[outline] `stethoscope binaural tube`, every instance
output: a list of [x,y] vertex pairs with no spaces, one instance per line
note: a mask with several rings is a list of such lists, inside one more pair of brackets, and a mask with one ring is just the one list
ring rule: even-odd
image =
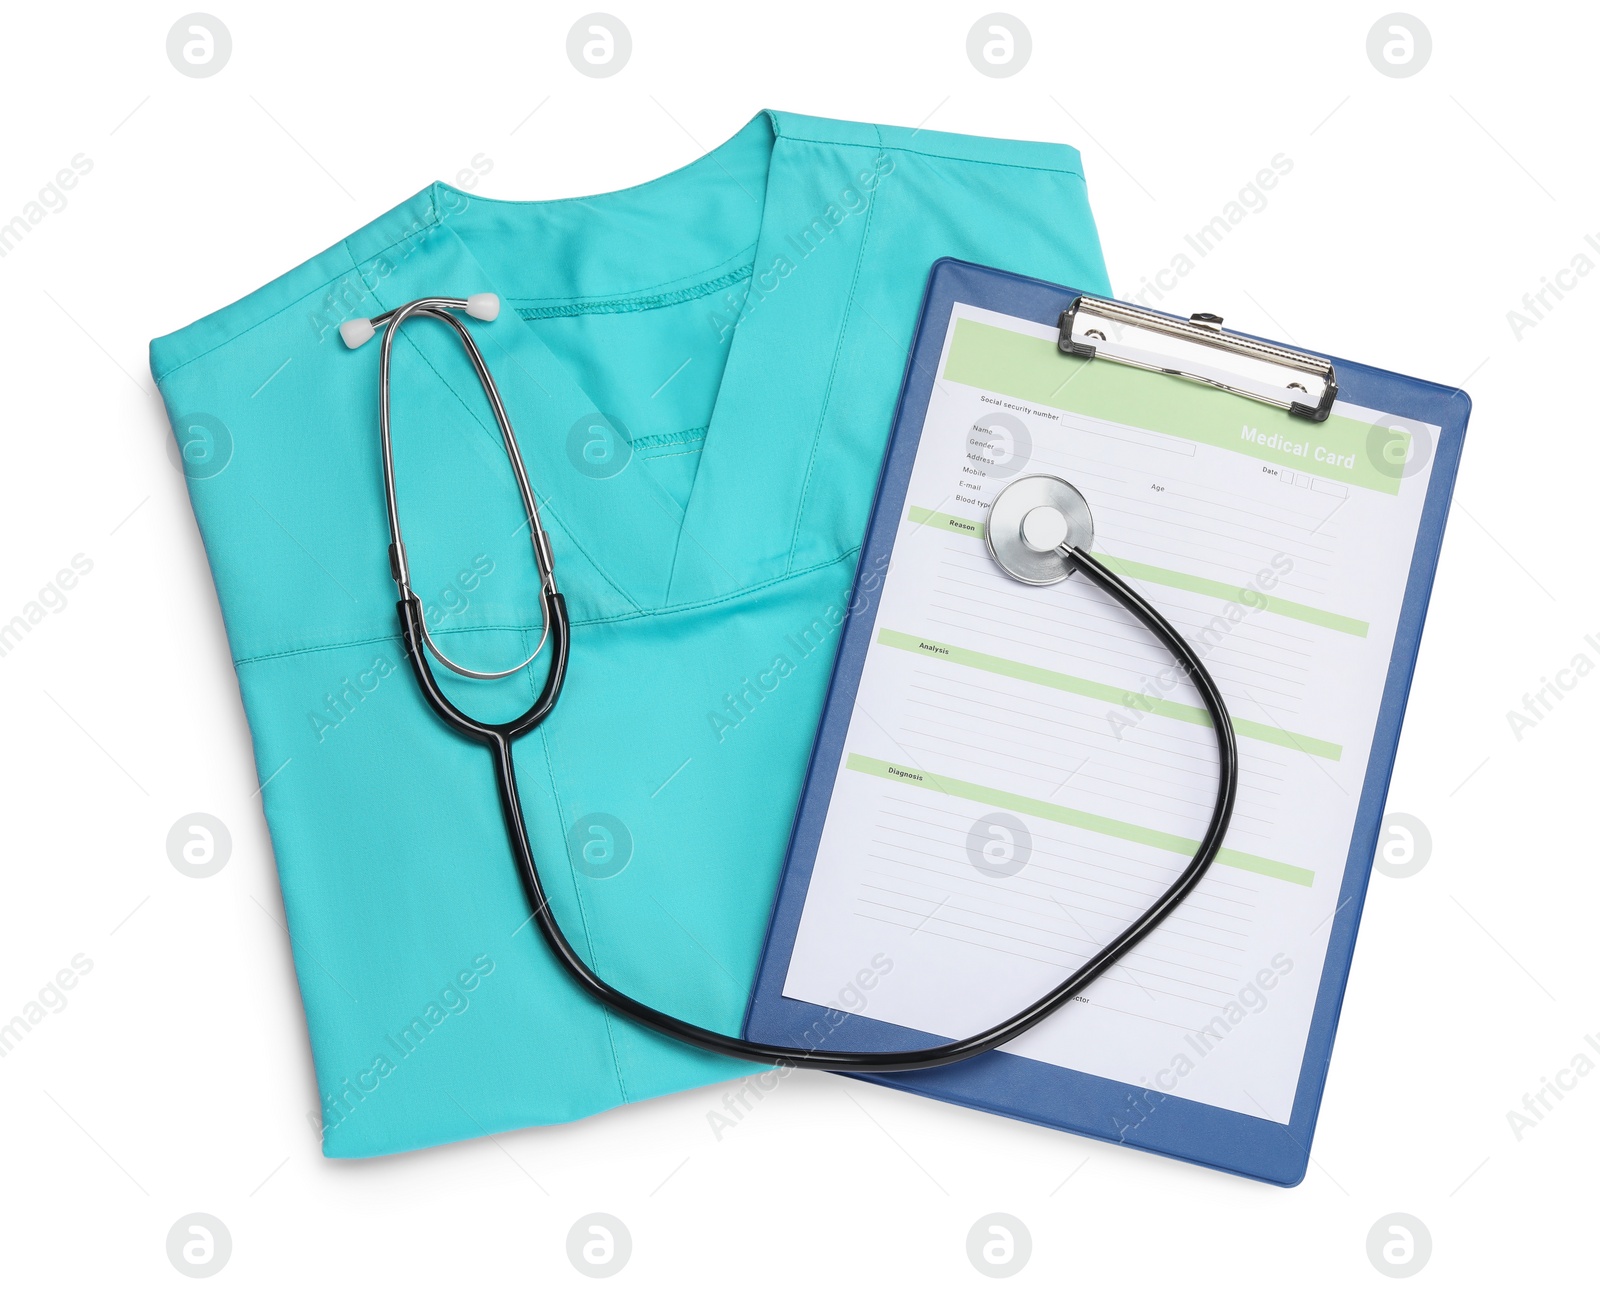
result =
[[414,316],[426,316],[445,323],[458,335],[492,408],[523,504],[540,583],[542,634],[532,652],[521,662],[504,670],[488,671],[473,670],[449,658],[429,635],[419,601],[415,618],[423,645],[442,663],[457,674],[476,680],[500,680],[531,666],[550,639],[554,599],[560,598],[555,585],[552,552],[507,411],[479,347],[454,310],[488,322],[498,317],[500,300],[492,294],[482,293],[466,298],[423,298],[368,319],[351,319],[341,324],[340,333],[348,348],[356,349],[372,337],[378,327],[387,325],[380,351],[379,424],[386,506],[391,540],[389,551],[391,573],[403,600],[417,601],[411,588],[408,559],[402,536],[396,488],[391,427],[391,371],[393,346],[404,323]]
[[[466,298],[423,298],[368,320],[350,320],[340,330],[352,349],[387,322],[380,366],[380,433],[391,539],[390,565],[400,596],[398,608],[406,650],[421,691],[438,716],[457,733],[485,745],[491,754],[502,815],[534,922],[551,953],[576,983],[600,1004],[646,1027],[693,1046],[733,1058],[790,1067],[850,1072],[889,1073],[940,1067],[972,1058],[1009,1043],[1065,1005],[1144,939],[1194,890],[1220,849],[1234,808],[1238,776],[1236,739],[1225,702],[1205,664],[1177,630],[1135,590],[1091,555],[1070,522],[1053,547],[1049,539],[1063,526],[1043,513],[1034,517],[1025,547],[1060,564],[1063,577],[1077,569],[1130,612],[1168,648],[1196,686],[1211,720],[1219,757],[1217,792],[1207,828],[1190,862],[1153,904],[1045,996],[981,1033],[929,1047],[895,1052],[835,1051],[765,1044],[707,1029],[648,1006],[600,978],[574,949],[554,916],[535,858],[517,787],[514,742],[538,727],[553,709],[565,678],[570,652],[570,627],[565,602],[555,586],[552,555],[510,423],[491,373],[468,329],[453,314],[459,310],[488,321],[498,314],[498,299],[483,295]],[[518,718],[499,724],[482,723],[466,714],[443,693],[427,659],[429,652],[468,677],[506,676],[471,672],[447,660],[428,639],[422,604],[411,589],[396,500],[389,422],[390,351],[401,324],[420,314],[449,323],[463,343],[499,425],[526,510],[539,574],[544,644],[552,648],[545,680],[533,705]]]

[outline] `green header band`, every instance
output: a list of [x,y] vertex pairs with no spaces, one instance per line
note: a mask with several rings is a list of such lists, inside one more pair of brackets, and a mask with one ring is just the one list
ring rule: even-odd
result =
[[[1363,638],[1368,635],[1369,625],[1364,621],[1271,595],[1254,588],[1238,587],[1219,581],[1116,557],[1097,551],[1096,556],[1116,573],[1145,582],[1182,589]],[[982,539],[985,533],[984,521],[946,514],[913,505],[908,509],[911,523]]]
[[[852,753],[846,759],[847,769],[989,806],[1012,810],[1066,825],[1191,857],[1199,847],[1198,841],[1008,792],[935,774],[913,766],[896,764]],[[1224,847],[1215,856],[1216,863],[1307,887],[1313,885],[1314,871]]]
[[[1210,728],[1210,714],[1203,708],[1144,694],[886,628],[878,630],[878,643],[934,659],[957,664],[1105,702],[1122,710],[1128,726],[1136,725],[1140,714],[1149,713]],[[1231,722],[1237,734],[1338,762],[1343,753],[1340,745],[1251,720],[1234,717]]]
[[1213,387],[1112,362],[1101,362],[1063,354],[1053,339],[1034,337],[969,319],[957,319],[943,378],[1042,405],[1242,453],[1270,464],[1395,496],[1411,449],[1409,432],[1334,415],[1319,423],[1292,416],[1285,410]]

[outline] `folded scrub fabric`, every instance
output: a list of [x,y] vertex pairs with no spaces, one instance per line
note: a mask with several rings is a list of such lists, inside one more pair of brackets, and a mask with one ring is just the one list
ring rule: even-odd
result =
[[[249,721],[319,1084],[325,1154],[359,1158],[572,1118],[749,1071],[610,1016],[564,977],[537,937],[502,828],[488,753],[444,728],[417,691],[398,633],[377,434],[378,344],[347,350],[338,325],[425,296],[497,292],[504,305],[495,323],[468,321],[502,390],[541,507],[574,625],[570,674],[552,718],[518,748],[518,777],[552,904],[578,950],[601,974],[644,1001],[717,1030],[741,1026],[928,272],[945,255],[1108,291],[1077,152],[1063,145],[986,139],[762,112],[725,144],[664,178],[598,197],[534,202],[491,200],[438,183],[239,302],[151,343],[151,365],[177,437]],[[461,347],[443,324],[421,319],[396,339],[393,384],[396,475],[413,579],[434,637],[460,662],[484,671],[520,660],[540,637],[537,583],[516,488],[488,405]],[[522,712],[542,679],[539,667],[496,683],[440,676],[452,698],[488,720]]]

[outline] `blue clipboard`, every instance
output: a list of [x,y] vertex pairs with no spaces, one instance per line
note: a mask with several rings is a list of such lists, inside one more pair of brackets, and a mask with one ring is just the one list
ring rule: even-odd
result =
[[[1289,1122],[1281,1123],[1150,1090],[998,1051],[953,1066],[916,1073],[861,1075],[862,1079],[1045,1126],[1119,1143],[1284,1186],[1296,1186],[1304,1177],[1383,812],[1471,404],[1465,392],[1335,358],[1341,400],[1441,427],[1354,830]],[[769,1043],[827,1048],[866,1051],[912,1049],[948,1039],[783,996],[783,989],[877,612],[882,580],[859,576],[802,794],[745,1026],[746,1037]],[[895,543],[951,312],[958,302],[1053,326],[1081,291],[948,258],[932,267],[887,449],[879,487],[857,571],[881,570]]]

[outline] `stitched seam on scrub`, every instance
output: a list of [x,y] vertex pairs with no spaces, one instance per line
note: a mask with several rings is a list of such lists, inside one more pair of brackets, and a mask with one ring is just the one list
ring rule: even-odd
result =
[[752,277],[753,265],[740,268],[710,280],[670,292],[659,292],[651,295],[588,299],[548,306],[516,307],[516,313],[525,320],[641,312],[664,308],[707,296]]
[[[609,296],[595,296],[591,299],[623,299],[631,296],[663,293],[684,286],[692,286],[706,277],[718,277],[748,260],[752,261],[757,244],[751,243],[711,265],[650,284],[644,284],[630,290],[613,293]],[[505,296],[501,299],[513,304],[520,302],[533,306],[562,303],[590,298],[559,295],[540,296]]]
[[[580,885],[571,872],[572,865],[570,853],[565,853],[565,858],[591,967],[597,975],[603,976]],[[543,751],[548,785],[555,808],[558,828],[564,841],[569,827],[556,784],[550,740],[547,729],[542,726],[538,730],[540,745]],[[610,1008],[599,1005],[606,1028],[606,1035],[620,1094],[624,1103],[631,1102],[618,1051]],[[533,690],[531,672],[528,685]]]
[[[878,151],[889,150],[936,160],[962,162],[983,166],[1001,166],[1055,175],[1070,175],[1083,180],[1084,176],[1080,171],[1065,167],[1053,167],[966,157],[942,153],[929,152],[900,145],[883,143],[880,134],[877,146]],[[852,141],[823,140],[785,134],[779,137],[788,140],[830,147],[874,148],[874,145]],[[1071,145],[1052,145],[1040,143],[1041,147],[1061,146],[1066,148]],[[873,128],[876,132],[879,128],[874,124]]]
[[872,223],[878,202],[869,203],[863,234],[844,307],[843,318],[818,417],[814,426],[805,475],[785,566],[786,570],[791,570],[805,515],[810,485],[815,468],[832,393],[851,320],[855,296],[872,231]]
[[[281,315],[299,307],[307,300],[325,291],[330,286],[338,283],[346,274],[342,272],[337,276],[326,279],[273,312],[229,335],[208,348],[157,374],[152,369],[152,375],[158,384],[183,368],[229,345]],[[437,229],[444,227],[448,217],[440,214],[437,205],[430,200],[430,215],[424,226],[378,249],[368,259],[369,263],[412,240],[425,237]],[[360,264],[355,258],[347,237],[330,247],[344,250],[351,267],[359,272]],[[520,205],[545,205],[547,200],[533,200]],[[550,204],[581,199],[549,200]]]
[[[888,149],[905,154],[944,161],[964,162],[982,166],[1000,166],[1057,175],[1069,175],[1085,181],[1082,171],[1063,167],[1038,166],[1021,163],[969,158],[925,151],[899,145],[885,144],[877,144],[879,152]],[[340,279],[332,277],[273,313],[160,374],[152,374],[158,383],[174,373],[240,338],[319,293]],[[435,207],[426,226],[374,252],[371,260],[416,237],[425,236],[432,228],[443,226],[444,220]],[[775,138],[831,147],[872,149],[872,144],[819,139],[803,136],[780,134],[775,131]],[[585,199],[546,199],[519,202],[511,201],[510,205],[555,205]],[[659,176],[631,187],[641,188],[668,176]],[[354,261],[347,239],[340,242]],[[625,189],[612,192],[629,192]]]
[[[816,572],[856,556],[860,550],[858,545],[836,556],[809,566],[721,596],[691,603],[610,616],[571,621],[574,627],[620,623],[632,620],[658,619],[709,608],[746,597],[769,588]],[[364,645],[400,642],[402,638],[398,631],[350,640],[300,647],[233,658],[235,669],[252,664],[305,655],[342,650]],[[459,633],[480,631],[532,631],[526,623],[488,626],[464,625],[438,630],[447,633]]]
[[676,456],[682,456],[702,452],[705,444],[707,427],[700,427],[683,431],[646,436],[631,441],[632,452],[643,461],[657,461]]
[[[323,292],[326,288],[340,282],[346,271],[335,277],[327,279],[265,317],[243,328],[188,359],[157,375],[152,370],[152,375],[158,384],[183,368],[222,349],[275,319],[280,315],[300,307],[305,301]],[[443,219],[434,209],[428,222],[421,228],[376,251],[368,260],[374,260],[413,239],[425,237],[435,229],[443,226]],[[360,265],[355,259],[347,238],[334,245],[344,251],[352,267],[359,272]]]
[[664,432],[635,438],[630,441],[630,447],[637,452],[660,447],[670,447],[702,440],[706,437],[708,426],[699,426],[672,432]]

